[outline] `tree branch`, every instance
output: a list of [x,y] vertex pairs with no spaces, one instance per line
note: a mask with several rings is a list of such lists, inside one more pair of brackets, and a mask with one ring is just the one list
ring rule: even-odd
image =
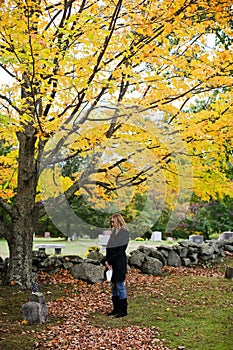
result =
[[13,212],[13,207],[10,205],[12,204],[10,204],[2,198],[0,196],[0,207],[4,209],[11,217]]
[[16,110],[19,115],[23,112],[22,111],[14,105],[12,101],[7,97],[4,95],[0,95],[0,99],[7,101],[7,102],[12,108]]
[[4,64],[0,64],[0,66],[8,75],[17,80],[18,80],[16,75],[12,73],[6,68]]

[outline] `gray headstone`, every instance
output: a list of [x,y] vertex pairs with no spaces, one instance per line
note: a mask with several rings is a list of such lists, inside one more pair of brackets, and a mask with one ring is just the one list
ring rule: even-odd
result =
[[29,324],[41,324],[46,322],[47,320],[48,308],[46,304],[45,298],[43,293],[38,292],[36,293],[32,293],[29,298],[28,302],[22,305],[23,317],[28,323]]
[[201,244],[203,243],[203,236],[201,235],[191,235],[190,234],[189,239],[192,243]]
[[23,316],[24,320],[25,320],[29,323],[27,324],[42,324],[46,322],[47,318],[48,309],[46,304],[41,304],[37,302],[30,302],[30,301],[22,305]]
[[221,240],[227,240],[231,238],[233,238],[233,232],[223,232],[219,237],[218,239]]

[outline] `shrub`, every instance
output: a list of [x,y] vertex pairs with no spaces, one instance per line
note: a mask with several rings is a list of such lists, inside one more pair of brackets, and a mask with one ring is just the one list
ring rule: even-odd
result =
[[100,251],[100,247],[98,246],[89,246],[87,252],[85,253],[85,257],[88,257],[89,253],[93,251],[99,252]]
[[214,233],[210,235],[209,238],[211,239],[215,239],[215,240],[219,238],[220,234],[218,233]]

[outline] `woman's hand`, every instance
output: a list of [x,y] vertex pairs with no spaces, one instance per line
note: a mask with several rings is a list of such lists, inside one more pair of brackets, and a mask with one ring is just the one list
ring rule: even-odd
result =
[[105,265],[108,269],[112,269],[112,266],[110,265],[109,264],[106,260]]

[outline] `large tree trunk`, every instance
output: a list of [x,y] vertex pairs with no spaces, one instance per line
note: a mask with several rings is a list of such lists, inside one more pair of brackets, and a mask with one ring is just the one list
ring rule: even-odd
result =
[[17,133],[18,143],[18,163],[17,192],[15,198],[15,203],[13,209],[8,211],[11,218],[11,231],[5,234],[8,243],[10,255],[9,265],[5,281],[17,284],[24,289],[31,288],[32,284],[32,253],[33,235],[35,231],[35,226],[39,218],[39,213],[36,209],[36,194],[39,176],[39,168],[40,150],[42,153],[42,147],[34,147],[38,137],[38,131],[33,122],[39,117],[38,113],[42,113],[41,107],[37,110],[39,102],[35,101],[36,91],[36,84],[30,71],[23,73],[23,79],[21,87],[21,96],[26,102],[25,106],[27,107],[23,112],[31,117],[31,121],[28,124],[22,123],[22,130]]
[[32,284],[32,249],[34,228],[36,223],[37,223],[38,217],[35,213],[35,203],[36,191],[38,180],[38,167],[35,149],[36,133],[35,129],[31,124],[25,127],[24,132],[18,134],[19,145],[18,166],[18,182],[15,206],[12,212],[12,226],[11,233],[7,238],[10,254],[9,265],[5,282],[18,284],[23,289],[31,288]]
[[9,250],[10,254],[9,258],[9,265],[7,271],[6,279],[5,283],[13,283],[17,285],[23,289],[27,289],[31,288],[32,284],[32,253],[33,233],[33,229],[31,221],[31,216],[22,218],[16,223],[14,223],[13,233],[10,240],[8,242]]

